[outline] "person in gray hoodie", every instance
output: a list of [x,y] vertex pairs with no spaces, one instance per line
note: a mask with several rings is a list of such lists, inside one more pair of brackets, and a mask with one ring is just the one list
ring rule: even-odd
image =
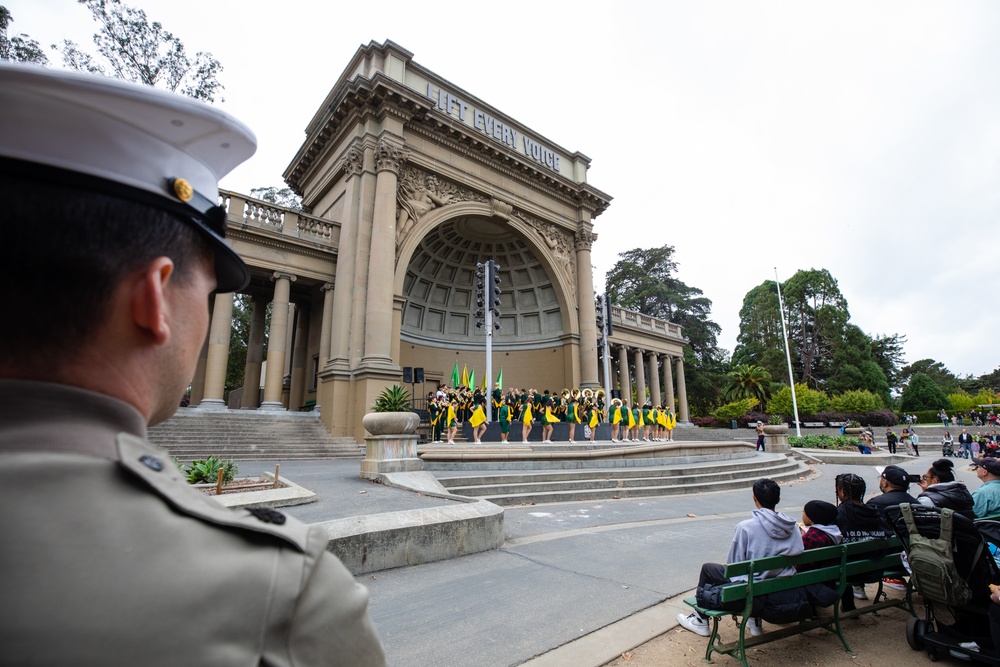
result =
[[[780,487],[774,480],[763,478],[754,482],[753,497],[756,508],[750,518],[739,523],[736,527],[727,558],[727,564],[778,555],[796,555],[804,551],[802,536],[794,519],[774,509],[780,500]],[[745,575],[731,580],[724,577],[724,565],[716,563],[704,563],[700,572],[698,590],[703,591],[706,587],[718,586],[748,579]],[[710,632],[708,620],[696,611],[690,615],[678,614],[677,619],[682,627],[703,636],[708,636]],[[792,575],[796,570],[792,567],[776,570],[770,570],[756,575],[755,580]],[[756,636],[763,633],[761,619],[755,616],[748,624],[751,635]]]

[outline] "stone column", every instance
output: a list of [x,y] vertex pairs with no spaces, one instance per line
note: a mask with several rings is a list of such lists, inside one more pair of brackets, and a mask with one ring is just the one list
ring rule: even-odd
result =
[[321,289],[323,293],[323,305],[321,317],[321,326],[318,365],[320,372],[323,369],[334,354],[332,347],[332,326],[333,308],[335,297],[334,292],[335,282],[328,282],[323,285]]
[[251,304],[251,320],[248,341],[247,354],[244,377],[242,408],[255,409],[259,407],[260,401],[260,383],[264,350],[264,343],[267,303],[264,299],[258,296],[253,296]]
[[287,273],[275,272],[272,277],[275,283],[275,290],[272,305],[272,312],[268,343],[267,359],[264,394],[264,400],[261,406],[261,410],[283,410],[282,397],[286,341],[288,334],[288,308],[291,282],[296,281],[296,276]]
[[689,413],[686,392],[683,359],[683,354],[677,358],[676,366],[677,382],[678,414],[678,422],[689,423]]
[[213,312],[209,334],[205,378],[205,394],[199,406],[206,409],[227,409],[224,399],[225,383],[229,349],[230,335],[232,327],[233,293],[215,294]]
[[289,403],[289,409],[296,410],[303,406],[307,379],[307,342],[309,330],[309,311],[297,306],[296,311],[296,322],[291,363]]
[[665,356],[663,367],[664,371],[664,380],[666,395],[666,405],[668,409],[676,415],[676,411],[674,389],[672,366],[673,360],[670,355]]
[[578,323],[580,334],[580,388],[599,388],[598,371],[597,336],[596,315],[591,258],[591,247],[597,236],[592,232],[589,223],[580,222],[581,229],[575,234],[574,245],[576,253],[577,303]]
[[636,368],[636,401],[640,406],[644,404],[646,400],[645,365],[644,350],[636,349],[634,353],[634,361]]
[[[336,268],[337,279],[344,289],[333,291],[333,305],[328,318],[325,314],[323,324],[330,327],[330,353],[320,352],[321,357],[326,355],[330,363],[340,366],[341,372],[347,372],[350,363],[352,330],[351,324],[356,301],[366,299],[366,295],[358,295],[355,290],[362,276],[356,274],[361,249],[360,229],[363,225],[362,208],[365,190],[362,185],[365,157],[364,151],[356,146],[352,146],[345,155],[342,165],[346,178],[345,200],[350,203],[350,211],[346,223],[342,225]],[[332,291],[334,284],[329,284]],[[368,241],[370,236],[363,237]]]
[[395,234],[398,173],[405,158],[399,147],[383,139],[379,143],[376,150],[376,188],[368,272],[368,290],[365,314],[365,341],[362,365],[392,367],[391,343],[393,308],[393,282],[396,242]]
[[203,344],[191,383],[191,390],[189,406],[194,407],[198,406],[204,397],[205,379],[205,374],[207,362],[208,344],[208,337],[206,334],[206,338]]
[[659,354],[653,351],[650,355],[650,367],[651,395],[652,401],[655,406],[661,405],[660,379],[659,362]]
[[622,393],[622,399],[624,403],[631,404],[631,383],[628,371],[628,349],[624,344],[619,347],[619,364],[618,364],[620,388]]

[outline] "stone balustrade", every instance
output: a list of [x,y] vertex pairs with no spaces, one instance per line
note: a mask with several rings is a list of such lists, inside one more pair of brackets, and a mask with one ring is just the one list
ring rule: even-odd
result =
[[219,203],[226,209],[228,224],[242,228],[252,227],[317,243],[326,246],[335,247],[339,238],[339,225],[335,223],[289,208],[273,204],[230,191],[219,190]]
[[613,326],[623,326],[640,330],[654,332],[679,338],[683,338],[682,333],[682,328],[678,325],[671,322],[617,306],[611,306],[611,313]]

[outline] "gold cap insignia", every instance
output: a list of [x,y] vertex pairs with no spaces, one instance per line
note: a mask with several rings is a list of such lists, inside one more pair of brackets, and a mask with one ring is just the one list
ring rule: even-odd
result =
[[190,202],[194,194],[194,189],[186,179],[182,178],[174,178],[171,184],[175,194],[182,202]]

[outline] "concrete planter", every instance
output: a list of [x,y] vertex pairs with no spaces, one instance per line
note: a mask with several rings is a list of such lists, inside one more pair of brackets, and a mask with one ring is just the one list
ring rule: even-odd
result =
[[414,433],[420,422],[419,415],[413,412],[407,411],[405,412],[392,412],[370,413],[364,415],[362,422],[366,431],[374,436],[391,435],[406,435]]
[[772,425],[764,425],[764,433],[767,435],[777,435],[786,434],[789,432],[789,428],[787,424]]
[[848,427],[844,430],[845,435],[859,435],[863,432],[863,428],[859,427]]

